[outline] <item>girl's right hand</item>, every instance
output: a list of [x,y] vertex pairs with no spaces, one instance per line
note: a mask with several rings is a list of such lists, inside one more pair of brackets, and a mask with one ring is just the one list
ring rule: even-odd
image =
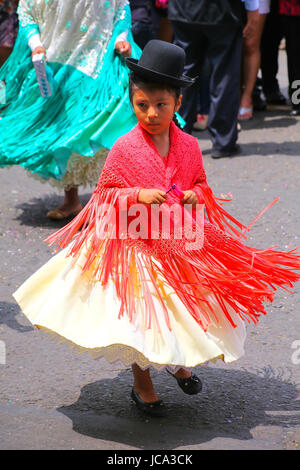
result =
[[165,200],[167,196],[165,192],[158,189],[141,189],[138,196],[138,202],[146,204],[162,204]]
[[45,60],[47,61],[46,51],[44,47],[40,46],[39,46],[35,48],[32,53],[32,57],[37,54],[44,54]]

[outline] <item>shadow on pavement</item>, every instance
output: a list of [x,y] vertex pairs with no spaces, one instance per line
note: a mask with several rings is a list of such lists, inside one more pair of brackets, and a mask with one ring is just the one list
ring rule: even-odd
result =
[[0,324],[6,324],[8,327],[21,333],[25,333],[34,330],[34,328],[30,326],[25,326],[19,323],[15,317],[20,314],[20,310],[19,305],[6,302],[0,302]]
[[291,108],[287,107],[286,109],[273,109],[265,111],[255,111],[252,119],[245,121],[240,121],[242,130],[260,129],[285,128],[291,126],[298,125],[299,119],[290,115]]
[[[299,142],[285,141],[280,143],[272,142],[262,142],[257,141],[249,143],[238,142],[241,148],[241,153],[231,157],[222,157],[222,160],[225,160],[229,158],[238,158],[256,155],[260,155],[264,156],[271,155],[283,155],[300,156],[299,146]],[[202,155],[210,155],[212,150],[210,149],[206,149],[202,151]]]
[[198,375],[203,379],[203,392],[197,396],[190,397],[182,392],[172,378],[167,377],[165,372],[151,374],[159,396],[163,399],[169,409],[168,418],[152,418],[141,415],[129,398],[132,381],[131,369],[124,370],[116,378],[97,381],[83,387],[77,403],[56,409],[72,420],[73,428],[78,433],[98,439],[116,442],[143,449],[173,449],[179,446],[199,445],[215,438],[231,438],[241,440],[249,440],[254,439],[250,431],[258,425],[287,427],[299,425],[300,400],[296,401],[299,394],[295,385],[288,382],[289,378],[283,377],[282,372],[266,369],[251,373],[245,370],[227,370],[210,367],[198,367]]
[[285,141],[280,143],[272,142],[261,142],[245,143],[241,143],[242,153],[236,157],[240,157],[252,155],[277,155],[275,154],[282,155],[300,156],[299,147],[299,142]]
[[[294,126],[298,124],[300,120],[300,117],[295,117],[290,115],[291,107],[287,106],[277,108],[274,106],[273,108],[263,111],[254,111],[253,118],[249,120],[245,121],[240,121],[241,127],[241,131],[245,131],[258,128],[259,129],[285,128],[290,126]],[[193,130],[193,135],[201,140],[202,135],[205,138],[209,138],[210,134],[209,134],[208,130],[201,131]]]
[[[290,107],[286,107],[283,109],[277,109],[276,108],[265,111],[256,111],[252,120],[241,122],[241,130],[240,137],[247,133],[249,131],[257,129],[262,130],[286,128],[299,124],[300,118],[289,116]],[[243,156],[256,155],[275,155],[277,154],[299,156],[299,142],[290,140],[282,141],[280,143],[271,141],[269,142],[259,142],[259,136],[256,138],[247,143],[242,142],[240,138],[238,140],[242,150],[241,154],[229,158],[235,158]],[[201,132],[193,131],[194,136],[199,139],[200,149],[201,147],[201,140],[210,140],[210,132],[207,130]],[[211,153],[211,149],[205,149],[202,151],[203,155],[208,155]]]
[[[40,198],[35,198],[27,202],[16,205],[16,208],[22,211],[15,219],[21,222],[19,224],[28,226],[58,229],[62,227],[72,220],[71,218],[60,221],[50,220],[46,215],[48,211],[54,208],[58,207],[63,204],[64,197],[56,194],[51,195]],[[81,195],[80,193],[80,198],[83,206],[87,203],[91,196],[91,193]]]

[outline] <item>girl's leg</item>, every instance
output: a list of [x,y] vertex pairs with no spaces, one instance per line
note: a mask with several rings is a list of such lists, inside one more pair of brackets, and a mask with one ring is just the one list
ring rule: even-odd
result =
[[[242,88],[242,93],[240,103],[240,108],[253,108],[252,95],[253,91],[256,81],[261,59],[260,52],[260,43],[264,25],[266,18],[266,14],[262,14],[258,16],[260,19],[256,33],[256,35],[250,39],[244,39],[243,62],[242,67],[243,71]],[[252,109],[247,113],[240,113],[239,118],[242,119],[249,119],[252,115]]]
[[174,374],[176,378],[183,378],[185,379],[191,377],[191,372],[187,370],[182,368],[183,369],[180,369]]
[[56,209],[49,211],[47,214],[48,217],[55,220],[60,220],[77,215],[82,209],[82,205],[79,198],[78,192],[78,188],[75,187],[65,191],[65,197],[64,201],[62,205]]
[[75,187],[68,190],[65,190],[65,199],[63,205],[59,208],[62,210],[68,212],[72,212],[83,209],[79,198],[78,191],[78,187]]
[[152,381],[150,375],[150,369],[143,370],[136,364],[132,364],[132,368],[134,379],[134,389],[140,398],[144,401],[148,403],[154,402],[159,399],[155,392]]

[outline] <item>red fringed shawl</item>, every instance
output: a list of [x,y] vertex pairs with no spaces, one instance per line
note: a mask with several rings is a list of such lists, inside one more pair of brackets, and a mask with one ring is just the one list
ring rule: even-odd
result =
[[[151,328],[152,321],[159,322],[153,303],[153,291],[160,302],[169,325],[168,316],[164,301],[164,284],[168,285],[178,296],[195,320],[206,331],[210,325],[218,323],[218,315],[208,300],[208,295],[213,298],[232,326],[236,326],[232,317],[233,310],[243,319],[257,321],[261,313],[266,313],[262,302],[267,300],[272,301],[276,287],[291,288],[300,277],[295,271],[300,269],[300,256],[293,250],[286,252],[275,251],[274,247],[263,250],[246,246],[240,241],[248,229],[224,210],[221,205],[226,199],[216,198],[208,185],[197,140],[183,132],[172,123],[170,130],[170,152],[164,159],[159,155],[149,135],[138,125],[129,133],[118,140],[108,155],[96,189],[87,205],[74,220],[46,240],[49,244],[58,244],[59,248],[64,248],[70,243],[69,255],[77,258],[85,249],[86,261],[82,269],[104,286],[112,279],[121,303],[120,316],[126,313],[133,322],[137,312],[137,302],[143,299],[145,310],[145,328]],[[159,237],[154,239],[128,237],[128,227],[135,216],[129,217],[125,228],[120,227],[118,216],[120,211],[135,208],[140,188],[154,188],[166,191],[175,183],[182,191],[191,189],[197,194],[199,203],[205,205],[207,220],[197,222],[198,245],[196,249],[186,249],[186,239],[177,240],[174,234],[176,224],[174,220],[170,239],[162,239],[163,226],[159,225]],[[179,199],[171,192],[161,207],[167,210],[173,204],[182,206]],[[151,213],[148,206],[145,214],[140,220],[146,222]],[[197,223],[193,215],[193,227]]]

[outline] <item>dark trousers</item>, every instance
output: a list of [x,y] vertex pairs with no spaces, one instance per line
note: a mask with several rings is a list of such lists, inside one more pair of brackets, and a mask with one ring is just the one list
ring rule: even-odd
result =
[[[289,88],[289,95],[292,99],[292,94],[296,90],[292,88],[293,83],[300,80],[300,16],[290,16],[282,15],[284,35],[286,39],[286,48],[288,68]],[[293,103],[294,108],[300,109],[300,105]]]
[[210,103],[209,83],[210,79],[210,65],[207,59],[206,59],[201,68],[201,74],[199,77],[199,94],[197,110],[199,114],[205,115],[209,115]]
[[[184,73],[190,77],[200,76],[204,59],[207,58],[211,67],[209,82],[210,104],[208,128],[212,138],[213,148],[217,150],[231,150],[237,140],[237,119],[240,97],[240,79],[242,44],[242,29],[237,25],[195,25],[172,21],[174,33],[174,43],[184,49],[186,54],[186,63]],[[196,119],[199,88],[198,80],[194,85],[183,90],[183,101],[179,112],[186,122],[185,132],[191,133],[193,125]]]
[[261,69],[263,85],[263,91],[266,93],[271,93],[279,90],[279,86],[277,78],[278,68],[278,50],[281,40],[284,36],[283,27],[283,20],[282,15],[279,14],[279,9],[278,0],[271,0],[271,6],[270,13],[267,15],[261,41]]

